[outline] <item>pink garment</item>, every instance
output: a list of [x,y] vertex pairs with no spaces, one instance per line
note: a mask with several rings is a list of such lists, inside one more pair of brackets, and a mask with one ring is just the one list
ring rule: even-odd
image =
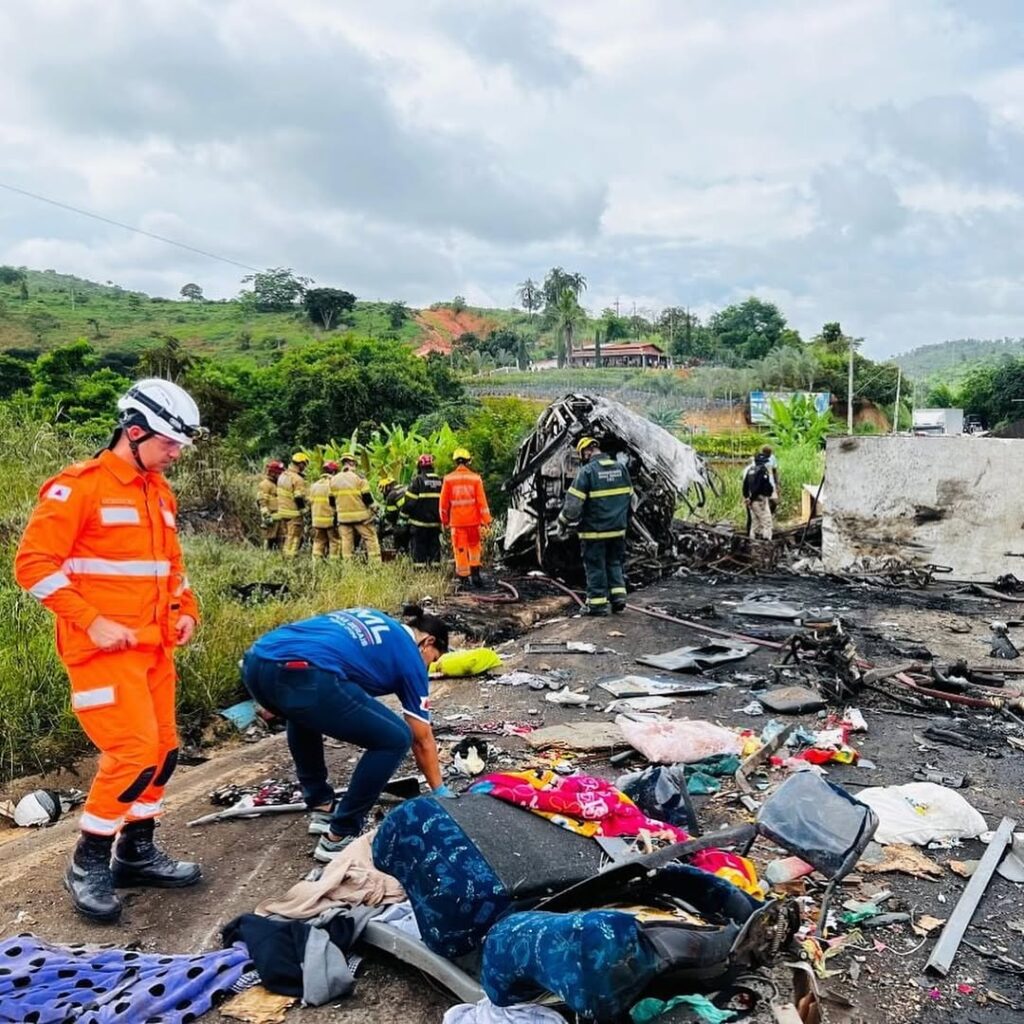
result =
[[[587,835],[599,834],[606,837],[636,837],[642,829],[680,843],[690,838],[683,829],[648,817],[627,797],[604,779],[583,775],[564,777],[531,773],[494,773],[483,777],[473,788],[473,792],[481,792],[547,816],[553,816],[556,823],[571,830]],[[560,816],[578,821],[558,821]]]

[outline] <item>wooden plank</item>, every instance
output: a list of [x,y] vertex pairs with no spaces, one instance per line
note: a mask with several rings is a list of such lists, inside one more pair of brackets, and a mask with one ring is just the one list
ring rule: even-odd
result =
[[960,944],[993,875],[1012,839],[1017,822],[1013,819],[1004,817],[962,894],[953,912],[938,939],[925,968],[927,972],[947,975]]

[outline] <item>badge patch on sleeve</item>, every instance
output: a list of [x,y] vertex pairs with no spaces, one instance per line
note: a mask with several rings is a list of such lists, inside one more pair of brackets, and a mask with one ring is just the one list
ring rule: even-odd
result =
[[71,494],[72,490],[69,486],[61,484],[52,484],[46,493],[45,498],[63,502],[68,500]]

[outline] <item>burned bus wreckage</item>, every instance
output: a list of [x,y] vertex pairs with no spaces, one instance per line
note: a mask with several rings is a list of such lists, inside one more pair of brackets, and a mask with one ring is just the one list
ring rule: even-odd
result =
[[520,447],[514,472],[504,486],[510,497],[504,545],[505,557],[509,563],[532,564],[559,575],[580,576],[581,570],[577,539],[550,538],[551,531],[580,463],[574,444],[585,434],[597,438],[604,452],[623,463],[630,473],[635,489],[627,538],[627,563],[658,561],[671,563],[677,556],[678,535],[672,526],[676,510],[683,503],[693,512],[703,506],[708,492],[717,490],[715,474],[701,456],[670,433],[614,400],[582,394],[570,394],[549,406],[540,416],[536,427]]

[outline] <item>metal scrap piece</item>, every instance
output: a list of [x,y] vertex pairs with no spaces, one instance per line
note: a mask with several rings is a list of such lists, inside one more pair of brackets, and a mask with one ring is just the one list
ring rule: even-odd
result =
[[946,976],[966,931],[994,873],[1011,841],[1017,823],[1014,819],[1003,817],[976,870],[971,877],[941,934],[925,966],[925,970]]

